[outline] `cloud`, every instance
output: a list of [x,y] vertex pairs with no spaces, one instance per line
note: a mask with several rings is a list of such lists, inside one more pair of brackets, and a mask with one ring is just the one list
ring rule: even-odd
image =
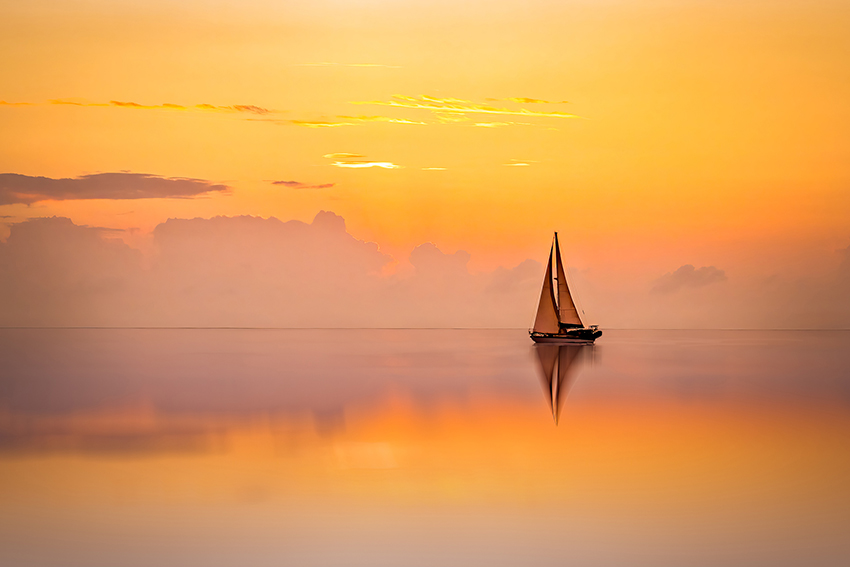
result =
[[342,168],[355,168],[355,169],[376,167],[386,169],[399,169],[403,167],[391,162],[360,159],[355,158],[365,158],[366,156],[358,154],[344,153],[332,153],[324,155],[325,158],[338,160],[329,165]]
[[170,103],[166,103],[151,105],[147,105],[129,101],[119,101],[113,100],[108,103],[99,103],[73,99],[55,99],[48,101],[48,104],[55,105],[65,105],[87,107],[113,107],[133,109],[154,110],[193,111],[218,112],[231,113],[245,113],[263,115],[280,112],[253,105],[231,105],[219,106],[208,104],[199,104],[188,106]]
[[354,159],[363,158],[367,156],[361,154],[340,152],[341,153],[332,153],[326,154],[322,157],[329,159],[333,159],[337,160],[344,159]]
[[297,126],[312,128],[330,128],[361,125],[365,123],[383,123],[396,124],[419,125],[427,125],[426,122],[408,120],[399,118],[394,118],[383,116],[364,116],[366,115],[354,116],[341,115],[337,117],[344,121],[318,120],[276,120],[280,123],[286,123]]
[[281,180],[277,181],[271,181],[272,185],[276,185],[288,187],[298,189],[321,189],[330,188],[336,185],[335,183],[315,184],[310,184],[297,181],[286,181]]
[[501,165],[506,166],[522,167],[529,166],[533,163],[540,163],[534,160],[525,160],[511,159],[509,163],[505,163]]
[[231,111],[256,114],[262,115],[279,112],[254,105],[241,105],[221,106],[217,106],[206,104],[199,104],[194,107],[200,110],[205,110],[223,112]]
[[406,119],[393,118],[382,116],[346,116],[342,115],[338,118],[363,122],[377,122],[392,123],[416,125],[427,125],[426,122],[406,120]]
[[139,173],[100,173],[71,178],[56,179],[45,177],[35,177],[11,173],[0,174],[0,205],[17,204],[29,204],[46,200],[109,199],[180,198],[189,198],[216,192],[226,192],[230,190],[228,186],[204,180],[187,178],[169,178]]
[[330,164],[335,167],[346,168],[371,168],[376,167],[386,169],[400,169],[402,166],[388,162],[362,161],[356,161],[340,162],[338,161]]
[[431,171],[443,171],[448,169],[444,167],[424,167],[426,168],[421,168],[422,170]]
[[539,263],[525,263],[519,271],[505,269],[473,275],[466,269],[471,255],[463,251],[446,254],[430,242],[418,247],[409,255],[413,271],[388,275],[384,269],[395,261],[372,243],[360,241],[347,232],[344,218],[323,210],[310,223],[253,217],[217,217],[210,219],[171,219],[157,226],[153,233],[154,253],[148,258],[107,233],[60,218],[36,219],[13,225],[6,243],[0,241],[0,326],[145,326],[340,327],[477,326],[518,327],[527,325],[538,295],[542,269]]
[[510,121],[506,122],[495,122],[475,123],[474,126],[479,127],[493,128],[497,128],[509,126],[531,126],[531,123],[523,122],[517,122]]
[[[470,254],[461,250],[443,251],[437,244],[425,243],[409,253],[409,269],[389,270],[395,261],[407,267],[405,256],[395,259],[382,252],[377,244],[361,241],[348,232],[344,218],[324,210],[309,223],[247,216],[168,220],[154,229],[148,257],[123,243],[112,232],[79,225],[62,218],[33,219],[13,224],[6,242],[0,241],[0,326],[347,327],[527,327],[531,322],[543,279],[543,265],[529,259],[514,267],[476,273],[469,272]],[[569,270],[571,283],[591,322],[610,327],[657,328],[850,328],[850,249],[844,249],[836,259],[834,272],[797,279],[757,277],[748,282],[740,278],[716,286],[726,278],[718,268],[685,266],[657,280],[657,292],[648,295],[641,277],[594,276],[590,271]],[[702,300],[696,301],[688,289],[698,292]]]
[[682,266],[672,273],[668,273],[656,280],[651,290],[652,293],[670,294],[688,288],[699,288],[728,280],[727,279],[725,272],[713,266],[708,266],[697,269],[692,265],[688,264]]
[[285,122],[293,125],[311,128],[330,128],[348,126],[354,126],[358,123],[352,122],[341,122],[319,121],[291,120],[285,121]]
[[522,108],[518,110],[489,106],[462,99],[432,97],[423,95],[417,98],[403,95],[393,95],[391,100],[383,101],[356,101],[351,104],[372,105],[378,105],[405,108],[424,109],[438,113],[467,114],[474,113],[501,115],[514,115],[536,117],[577,118],[574,114],[556,111],[534,111]]

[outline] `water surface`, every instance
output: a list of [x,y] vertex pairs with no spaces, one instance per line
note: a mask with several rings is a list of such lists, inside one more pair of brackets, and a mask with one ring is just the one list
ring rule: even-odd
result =
[[608,331],[594,348],[536,350],[522,330],[218,330],[0,329],[0,564],[21,566],[512,565],[843,565],[850,560],[850,332]]

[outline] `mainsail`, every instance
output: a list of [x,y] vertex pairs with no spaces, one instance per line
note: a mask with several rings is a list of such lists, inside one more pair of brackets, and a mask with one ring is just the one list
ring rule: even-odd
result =
[[557,234],[556,232],[554,245],[555,253],[556,273],[558,293],[559,320],[563,324],[575,325],[581,327],[585,327],[580,317],[569,290],[565,273],[561,259]]
[[537,311],[533,329],[534,333],[558,333],[560,329],[559,322],[552,285],[552,262],[554,247],[550,252],[549,259]]
[[[550,253],[533,329],[534,333],[556,334],[561,333],[561,326],[584,328],[584,326],[570,293],[560,253],[557,233],[555,233],[555,239]],[[555,270],[555,285],[553,285],[553,258]]]

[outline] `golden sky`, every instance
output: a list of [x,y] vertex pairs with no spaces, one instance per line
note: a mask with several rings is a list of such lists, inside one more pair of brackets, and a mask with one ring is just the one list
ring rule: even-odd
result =
[[430,2],[392,0],[296,2],[158,1],[3,2],[0,23],[0,172],[61,179],[115,171],[204,180],[231,188],[195,198],[49,200],[0,206],[7,225],[30,217],[65,216],[77,224],[132,230],[118,236],[144,249],[146,234],[165,219],[244,214],[310,221],[319,210],[331,210],[345,218],[351,235],[374,242],[401,263],[415,246],[432,241],[444,252],[469,251],[472,271],[515,265],[528,257],[543,262],[552,230],[560,230],[571,265],[608,280],[629,276],[650,280],[685,264],[712,265],[743,277],[829,272],[841,261],[835,251],[850,245],[850,34],[850,5],[836,1],[718,1]]

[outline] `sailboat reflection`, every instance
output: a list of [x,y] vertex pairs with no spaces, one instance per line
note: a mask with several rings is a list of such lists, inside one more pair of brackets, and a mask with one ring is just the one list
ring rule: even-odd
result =
[[551,408],[554,421],[558,424],[562,406],[580,368],[585,354],[584,349],[592,348],[592,346],[582,345],[563,345],[535,344],[534,348],[539,364],[541,382]]

